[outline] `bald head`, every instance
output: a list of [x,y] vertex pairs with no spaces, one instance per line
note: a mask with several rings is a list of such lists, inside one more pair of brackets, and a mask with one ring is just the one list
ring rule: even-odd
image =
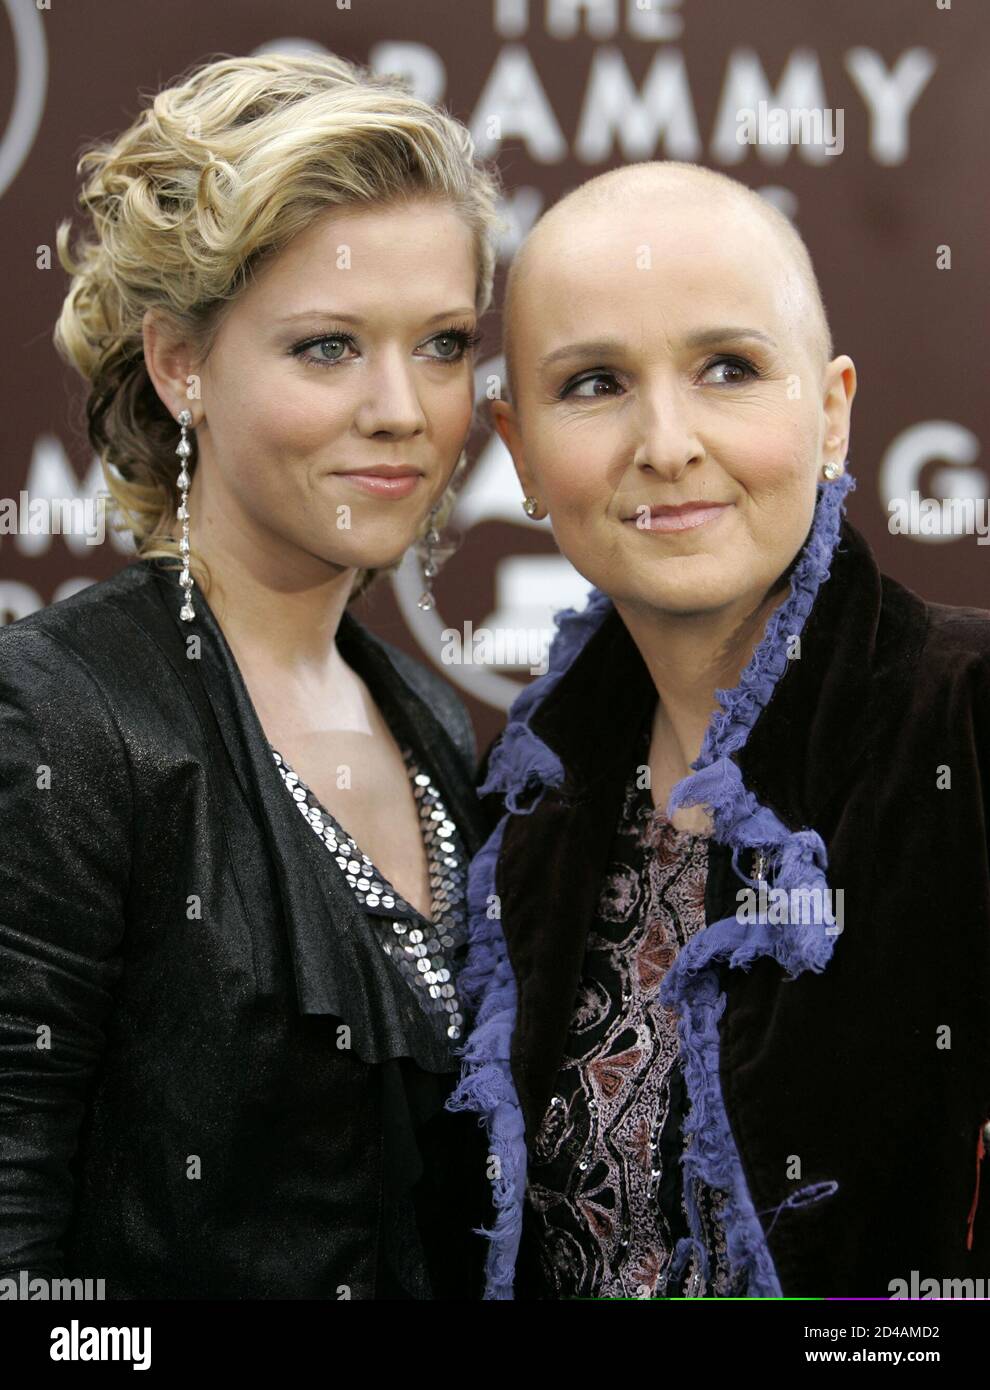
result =
[[510,268],[503,305],[503,339],[510,398],[515,403],[519,401],[516,373],[518,333],[524,320],[527,291],[544,266],[556,264],[566,255],[569,240],[584,218],[606,215],[621,229],[623,215],[649,204],[676,215],[678,207],[703,205],[715,224],[734,213],[765,231],[775,254],[768,271],[777,281],[779,297],[806,343],[811,361],[820,374],[835,353],[821,292],[807,248],[788,218],[760,195],[728,176],[695,164],[672,161],[656,161],[625,166],[589,180],[557,202],[540,219],[523,242]]

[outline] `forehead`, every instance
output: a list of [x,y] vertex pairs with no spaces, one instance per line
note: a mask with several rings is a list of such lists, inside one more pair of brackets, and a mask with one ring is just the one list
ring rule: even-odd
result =
[[779,340],[793,329],[800,299],[788,253],[778,233],[758,214],[727,199],[667,194],[661,199],[638,199],[626,206],[565,209],[534,233],[512,307],[517,354],[532,360],[576,337],[620,336],[649,331],[674,336],[693,328],[729,323],[762,329]]
[[[259,293],[274,301],[293,293],[305,294],[315,286],[343,300],[372,297],[396,310],[435,300],[438,295],[473,301],[475,270],[474,238],[470,227],[450,204],[424,199],[413,203],[353,205],[325,210],[269,259],[256,279]],[[401,284],[402,296],[396,297],[396,286]]]

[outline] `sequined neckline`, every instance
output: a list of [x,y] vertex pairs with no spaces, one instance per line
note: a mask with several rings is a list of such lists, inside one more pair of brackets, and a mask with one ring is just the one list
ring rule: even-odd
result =
[[376,931],[377,939],[425,1012],[442,1025],[449,1041],[460,1040],[464,1019],[451,964],[452,957],[468,936],[465,907],[467,858],[462,839],[429,775],[420,768],[411,749],[403,743],[400,747],[417,805],[428,860],[432,918],[427,918],[398,892],[273,745],[268,744],[284,784],[306,820],[328,849]]

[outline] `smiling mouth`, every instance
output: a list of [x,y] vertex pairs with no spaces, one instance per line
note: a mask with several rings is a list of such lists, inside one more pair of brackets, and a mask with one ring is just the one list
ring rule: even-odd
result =
[[397,499],[410,495],[424,475],[416,470],[392,472],[364,472],[356,471],[334,474],[368,493],[385,498]]
[[698,529],[715,520],[734,504],[697,501],[673,506],[651,506],[648,517],[644,511],[638,511],[635,515],[624,519],[624,524],[630,524],[641,530],[668,533]]

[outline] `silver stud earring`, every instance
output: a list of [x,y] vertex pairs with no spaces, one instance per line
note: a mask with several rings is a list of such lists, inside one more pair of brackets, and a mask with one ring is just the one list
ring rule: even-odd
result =
[[524,510],[528,516],[533,517],[539,506],[538,500],[534,497],[528,496],[523,499],[522,505]]
[[435,598],[432,587],[432,580],[438,574],[440,569],[457,547],[456,540],[444,540],[435,523],[441,505],[439,502],[429,513],[429,526],[422,540],[418,543],[417,548],[420,554],[425,585],[424,591],[417,602],[417,606],[423,610],[429,610],[435,607]]
[[822,470],[823,475],[826,481],[833,481],[844,474],[845,468],[844,463],[837,461],[828,461],[823,465]]
[[187,437],[188,428],[192,425],[192,415],[188,409],[182,409],[177,418],[181,428],[181,437],[175,451],[181,460],[181,468],[177,480],[177,484],[181,492],[181,498],[176,515],[182,522],[182,536],[180,540],[180,548],[183,564],[179,582],[184,591],[185,601],[180,610],[180,618],[184,621],[190,621],[196,616],[191,600],[193,584],[189,568],[189,532],[188,491],[191,481],[187,466],[187,462],[192,453],[192,447]]

